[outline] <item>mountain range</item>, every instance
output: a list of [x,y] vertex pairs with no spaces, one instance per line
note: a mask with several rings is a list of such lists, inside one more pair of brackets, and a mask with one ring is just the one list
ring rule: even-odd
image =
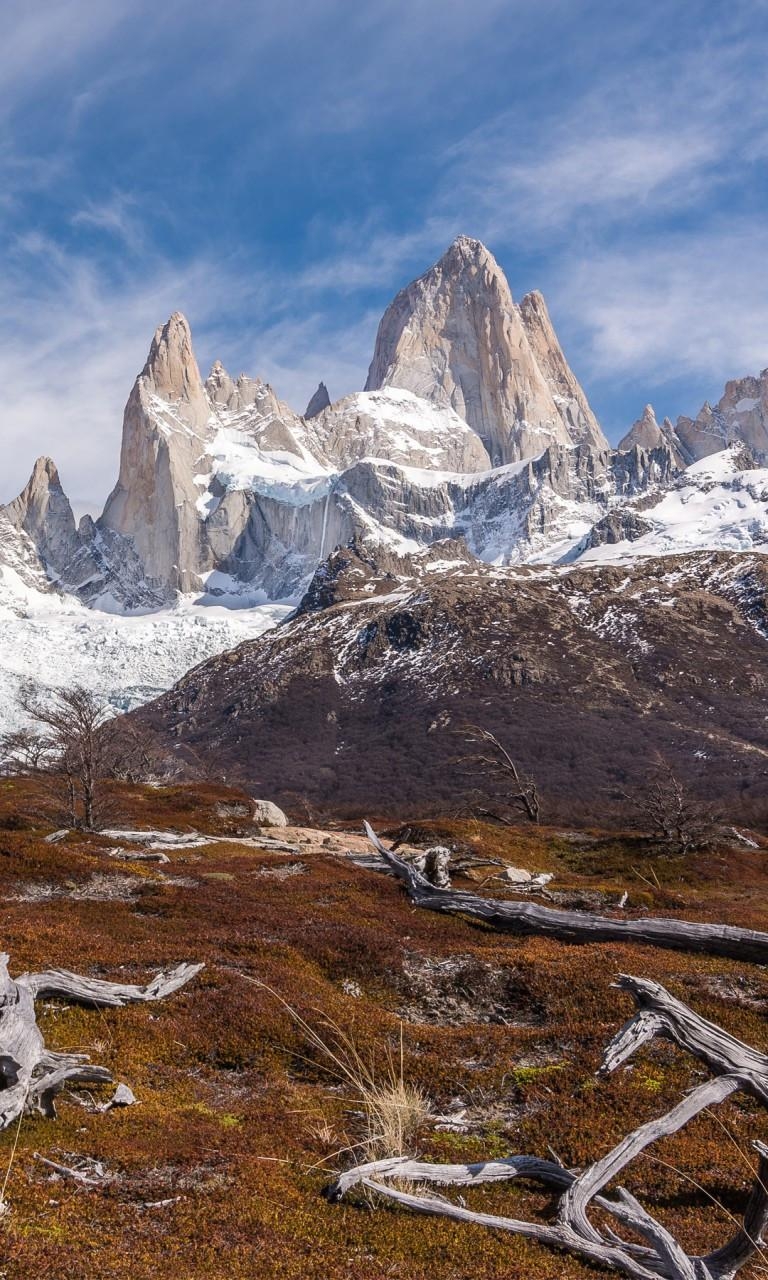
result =
[[[307,628],[323,584],[337,577],[336,549],[354,548],[353,573],[362,573],[370,594],[381,573],[389,574],[387,592],[460,581],[478,598],[535,589],[543,602],[566,574],[600,585],[586,594],[615,591],[617,564],[643,578],[645,562],[699,555],[691,580],[714,596],[718,572],[702,569],[701,553],[749,555],[752,575],[768,542],[768,374],[730,381],[716,407],[706,402],[696,417],[659,422],[649,405],[617,446],[611,448],[559,344],[542,295],[533,291],[516,304],[494,256],[478,241],[461,235],[428,271],[396,295],[380,322],[365,389],[333,402],[323,382],[301,415],[258,378],[232,377],[218,361],[204,380],[195,358],[189,324],[179,312],[159,328],[125,406],[119,476],[100,517],[76,522],[52,460],[39,459],[22,494],[0,510],[0,689],[5,724],[12,720],[13,688],[27,675],[52,686],[77,677],[96,686],[121,710],[139,705],[168,687],[190,667],[280,622],[303,597],[297,619],[255,643],[266,656]],[[751,604],[745,626],[762,628]]]

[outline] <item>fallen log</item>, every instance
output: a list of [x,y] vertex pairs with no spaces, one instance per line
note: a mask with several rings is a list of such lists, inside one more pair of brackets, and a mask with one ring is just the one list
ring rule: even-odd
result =
[[371,844],[387,866],[405,885],[412,903],[422,908],[448,914],[458,914],[481,920],[497,929],[524,935],[541,935],[576,944],[595,942],[633,942],[669,949],[693,951],[763,964],[768,963],[768,933],[738,927],[661,918],[621,919],[595,915],[582,911],[551,908],[525,901],[487,899],[465,891],[436,888],[413,865],[386,848],[366,821],[365,829]]
[[203,964],[182,964],[170,972],[158,974],[146,985],[107,982],[56,969],[39,973],[26,973],[13,980],[8,971],[8,954],[0,953],[0,1131],[25,1112],[38,1112],[49,1117],[55,1117],[54,1098],[66,1083],[89,1084],[111,1083],[113,1077],[108,1069],[91,1063],[87,1055],[55,1052],[47,1049],[36,1020],[35,1000],[44,997],[99,1007],[119,1007],[129,1003],[152,1001],[164,998],[184,985],[203,968]]
[[[638,1010],[606,1048],[598,1076],[613,1072],[649,1040],[663,1036],[707,1066],[713,1074],[667,1113],[636,1128],[611,1151],[579,1173],[527,1154],[472,1164],[438,1165],[402,1157],[361,1164],[342,1174],[325,1193],[334,1202],[358,1185],[415,1211],[518,1234],[639,1280],[730,1280],[763,1249],[761,1235],[768,1224],[768,1147],[755,1142],[759,1163],[740,1227],[725,1245],[705,1255],[689,1255],[672,1234],[627,1191],[618,1186],[611,1197],[603,1194],[607,1185],[653,1142],[677,1132],[703,1110],[741,1090],[768,1106],[768,1058],[695,1013],[655,982],[622,974],[617,985],[633,996]],[[533,1180],[562,1191],[555,1222],[539,1223],[483,1213],[420,1190],[423,1184],[464,1187],[517,1179]],[[608,1226],[597,1227],[588,1215],[593,1205],[645,1243],[629,1241]],[[403,1189],[402,1183],[416,1184],[416,1192]]]

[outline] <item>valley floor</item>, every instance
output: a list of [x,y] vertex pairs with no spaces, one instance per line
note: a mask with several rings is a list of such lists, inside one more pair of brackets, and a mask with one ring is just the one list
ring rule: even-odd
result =
[[[258,847],[258,834],[231,809],[238,796],[214,787],[121,790],[111,827],[208,832],[214,841],[170,848],[164,865],[110,857],[126,838],[71,833],[53,845],[32,783],[0,780],[0,890],[11,973],[61,966],[89,975],[139,982],[182,961],[205,961],[205,970],[185,988],[160,1003],[100,1011],[40,1003],[38,1016],[50,1048],[87,1052],[133,1089],[140,1105],[99,1114],[93,1103],[113,1091],[62,1095],[56,1121],[32,1116],[0,1136],[0,1179],[8,1175],[0,1272],[6,1280],[100,1280],[172,1277],[176,1280],[497,1280],[585,1280],[595,1272],[521,1239],[357,1202],[329,1205],[320,1193],[361,1136],[360,1106],[285,1005],[334,1044],[341,1029],[378,1073],[402,1053],[404,1077],[429,1095],[430,1111],[413,1144],[423,1158],[466,1160],[527,1151],[580,1167],[606,1150],[634,1125],[671,1107],[694,1079],[692,1060],[657,1042],[605,1082],[594,1077],[604,1045],[631,1012],[627,998],[610,985],[618,971],[655,978],[705,1016],[762,1050],[768,1004],[768,973],[758,966],[616,943],[573,947],[542,939],[503,937],[464,921],[413,910],[396,881],[374,869],[364,837],[354,831],[289,828],[269,832],[291,848]],[[768,928],[768,877],[764,848],[746,845],[681,860],[660,859],[637,837],[547,829],[503,830],[470,822],[426,824],[425,833],[530,870],[554,873],[548,890],[585,909],[612,911],[627,891],[626,914],[647,912]],[[728,1237],[750,1181],[749,1140],[758,1135],[761,1115],[744,1101],[725,1105],[632,1165],[626,1181],[688,1247],[708,1248]],[[549,1196],[521,1186],[470,1190],[470,1205],[526,1218],[551,1212]],[[61,1178],[37,1156],[71,1168],[99,1161],[105,1175],[88,1186]],[[483,891],[503,897],[498,879]]]

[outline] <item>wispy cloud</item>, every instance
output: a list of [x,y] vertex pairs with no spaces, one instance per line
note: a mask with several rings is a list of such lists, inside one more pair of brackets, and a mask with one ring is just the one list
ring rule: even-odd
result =
[[[256,306],[257,282],[218,260],[199,258],[179,267],[157,260],[136,276],[119,279],[107,273],[97,261],[72,252],[39,235],[29,234],[17,242],[0,301],[0,381],[4,387],[2,429],[4,463],[0,501],[9,499],[25,483],[36,455],[52,455],[73,498],[92,509],[102,502],[117,475],[122,410],[133,378],[143,365],[154,327],[179,307],[196,319],[201,348],[205,349],[221,315],[224,299],[235,308]],[[45,275],[35,273],[33,259],[45,259]]]
[[428,266],[432,255],[443,250],[449,242],[461,229],[459,221],[448,217],[428,217],[422,225],[410,231],[396,232],[383,228],[373,215],[361,224],[348,223],[334,229],[329,237],[331,252],[318,260],[302,273],[300,283],[309,289],[331,290],[341,292],[364,289],[374,286],[393,287],[403,268],[417,260]]
[[146,245],[146,239],[138,213],[139,202],[136,197],[128,193],[117,191],[107,200],[100,202],[89,201],[72,215],[70,220],[72,226],[105,233],[118,239],[131,251],[138,252]]
[[572,262],[557,291],[558,308],[572,324],[578,323],[584,335],[581,356],[594,378],[653,382],[659,385],[694,374],[706,389],[721,387],[725,379],[760,370],[768,364],[768,289],[754,265],[768,257],[768,231],[762,219],[728,221],[699,234],[671,235],[662,244],[645,244],[641,250],[611,249]]

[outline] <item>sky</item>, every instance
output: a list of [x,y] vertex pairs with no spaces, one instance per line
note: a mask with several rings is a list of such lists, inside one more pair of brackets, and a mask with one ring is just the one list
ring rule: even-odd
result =
[[39,453],[54,457],[76,510],[97,510],[116,480],[123,406],[155,330],[175,309],[188,315],[203,375],[217,357],[233,372],[263,376],[300,412],[321,378],[334,399],[363,386],[381,312],[396,291],[430,266],[459,232],[481,238],[498,257],[517,299],[534,287],[543,291],[563,347],[610,439],[617,441],[648,401],[673,419],[721,396],[724,381],[768,366],[768,0],[648,0],[640,6],[601,0],[223,0],[212,6],[189,0],[0,0],[0,460],[0,502],[18,493]]

